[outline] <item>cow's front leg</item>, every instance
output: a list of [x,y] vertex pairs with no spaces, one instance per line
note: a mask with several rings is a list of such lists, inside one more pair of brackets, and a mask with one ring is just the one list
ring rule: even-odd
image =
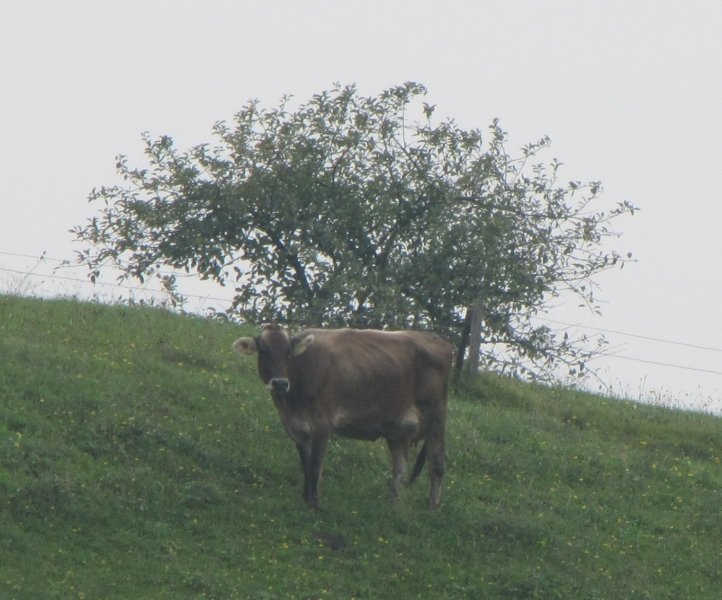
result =
[[311,457],[311,439],[310,436],[302,441],[296,443],[299,456],[304,477],[304,485],[302,497],[306,502],[311,493],[310,463]]
[[392,500],[398,500],[400,486],[406,470],[408,453],[408,445],[406,440],[387,440],[387,442],[391,456],[392,472],[392,476],[389,483],[389,498]]
[[310,452],[307,469],[307,477],[304,492],[304,498],[309,506],[314,509],[319,509],[319,484],[321,477],[324,459],[330,435],[326,432],[314,432],[310,438]]

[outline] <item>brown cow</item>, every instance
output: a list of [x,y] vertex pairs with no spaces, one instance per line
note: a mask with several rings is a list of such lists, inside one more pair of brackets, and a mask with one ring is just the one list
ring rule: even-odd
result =
[[334,433],[347,437],[365,440],[386,439],[392,458],[392,476],[389,486],[389,496],[396,500],[406,467],[409,446],[423,440],[409,483],[416,479],[427,457],[431,484],[429,507],[438,507],[445,462],[445,446],[444,442],[448,383],[453,349],[447,342],[431,333],[412,331],[389,332],[347,329],[337,330],[308,329],[294,336],[278,325],[269,325],[255,338],[240,338],[232,346],[240,354],[258,353],[258,373],[270,391],[284,427],[297,446],[305,478],[303,497],[311,507],[318,508],[318,486],[329,438]]

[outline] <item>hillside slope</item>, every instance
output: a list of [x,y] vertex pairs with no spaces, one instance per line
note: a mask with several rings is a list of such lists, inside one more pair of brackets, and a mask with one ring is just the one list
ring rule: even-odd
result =
[[244,331],[237,326],[153,310],[0,297],[0,598],[719,598],[722,594],[722,419],[641,406],[573,392],[531,386],[488,376],[468,396],[451,398],[448,432],[449,466],[441,509],[426,511],[427,482],[422,479],[393,506],[385,498],[388,463],[384,444],[336,440],[329,449],[319,514],[310,512],[300,502],[300,474],[294,447],[284,434],[253,364],[230,353],[231,342]]

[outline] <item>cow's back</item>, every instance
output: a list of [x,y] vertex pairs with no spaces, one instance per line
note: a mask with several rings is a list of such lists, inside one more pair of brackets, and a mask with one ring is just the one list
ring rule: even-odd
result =
[[297,382],[308,394],[318,394],[325,390],[338,396],[383,397],[394,397],[405,396],[413,403],[411,396],[446,393],[453,349],[447,342],[432,333],[413,331],[388,332],[373,330],[340,329],[336,330],[309,329],[301,332],[299,336],[314,335],[315,340],[299,358],[296,372]]

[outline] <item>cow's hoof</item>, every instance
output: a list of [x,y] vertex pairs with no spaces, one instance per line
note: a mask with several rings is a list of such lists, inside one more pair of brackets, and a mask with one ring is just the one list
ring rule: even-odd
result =
[[304,498],[304,499],[309,509],[315,511],[319,511],[320,509],[320,504],[317,498],[309,497]]

